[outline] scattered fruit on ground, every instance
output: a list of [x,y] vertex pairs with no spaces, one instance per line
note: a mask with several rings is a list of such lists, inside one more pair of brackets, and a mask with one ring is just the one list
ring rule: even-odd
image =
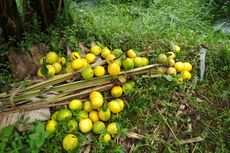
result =
[[111,95],[116,98],[120,97],[121,96],[122,96],[123,91],[121,87],[119,86],[114,86],[111,90]]
[[123,100],[121,99],[115,99],[115,101],[117,101],[121,107],[121,111],[124,110],[125,104]]
[[69,120],[67,124],[68,129],[67,133],[72,133],[77,131],[78,129],[78,122],[77,121],[72,119],[73,120]]
[[121,106],[118,102],[119,101],[113,100],[108,103],[108,108],[109,108],[111,112],[116,113],[118,113],[122,111],[122,107]]
[[76,52],[72,52],[70,55],[70,59],[71,61],[75,59],[80,59],[81,57],[81,56],[78,52],[74,51]]
[[46,62],[49,64],[55,64],[53,63],[57,62],[58,58],[58,55],[54,52],[49,52],[46,56]]
[[183,70],[182,75],[183,80],[190,80],[191,78],[192,77],[190,72],[188,71],[184,71]]
[[80,59],[74,59],[71,64],[72,68],[76,70],[78,70],[82,68],[83,68],[83,63],[82,59],[78,58]]
[[91,49],[91,53],[92,53],[97,56],[98,55],[101,53],[101,48],[99,46],[95,45],[96,46],[92,46]]
[[81,100],[77,99],[78,100],[72,100],[68,105],[69,109],[74,111],[77,110],[81,110],[83,108],[83,104]]
[[142,66],[142,58],[140,57],[136,57],[133,59],[134,63],[134,67],[137,68]]
[[84,102],[83,106],[83,110],[89,113],[90,112],[92,111],[92,107],[91,106],[90,101],[85,101],[87,102]]
[[134,68],[134,60],[131,58],[127,58],[123,60],[122,65],[125,70],[130,70]]
[[149,61],[148,58],[144,57],[142,57],[141,62],[142,62],[141,66],[145,66],[149,65]]
[[100,92],[96,91],[92,91],[91,93],[90,91],[89,99],[91,100],[96,97],[98,97],[103,98],[102,94]]
[[101,56],[104,58],[106,58],[107,55],[111,53],[111,51],[106,47],[104,47],[101,51]]
[[128,82],[126,83],[122,86],[122,88],[124,93],[129,93],[133,91],[134,89],[134,85],[133,87],[132,83]]
[[65,57],[59,57],[58,60],[58,64],[59,62],[62,66],[66,64],[67,61]]
[[176,53],[180,52],[180,47],[177,45],[175,45],[174,48]]
[[91,67],[88,67],[84,68],[84,69],[81,73],[82,77],[86,80],[89,80],[93,78],[94,74],[94,72],[92,68]]
[[87,119],[88,117],[88,113],[86,111],[82,110],[80,111],[76,114],[76,120],[79,121],[82,119]]
[[120,72],[120,66],[116,63],[112,63],[108,65],[108,73],[111,75],[118,75]]
[[182,72],[184,69],[184,64],[181,62],[176,62],[174,66],[174,68],[175,68],[177,72]]
[[72,151],[77,147],[78,143],[78,139],[76,135],[73,134],[69,134],[65,136],[62,142],[62,145],[64,149],[65,150],[69,152],[70,151]]
[[91,106],[93,109],[97,109],[101,107],[102,106],[104,101],[103,102],[103,98],[97,96],[97,97],[92,98],[91,101]]
[[53,64],[53,66],[55,70],[55,74],[57,74],[61,72],[62,71],[62,67],[60,63],[56,62]]
[[107,127],[107,131],[108,133],[113,135],[116,134],[117,134],[118,130],[117,123],[115,122],[110,123]]
[[168,66],[173,67],[175,64],[175,60],[173,59],[169,59],[168,62]]
[[114,49],[112,52],[113,55],[115,55],[115,57],[118,57],[122,55],[123,53],[121,49]]
[[95,122],[100,120],[98,114],[98,112],[96,111],[92,111],[89,113],[89,117],[93,123],[94,122]]
[[111,113],[109,109],[108,108],[105,110],[104,111],[101,107],[98,113],[98,117],[99,115],[100,120],[104,121],[108,121],[110,119]]
[[87,55],[86,53],[85,59],[91,64],[92,62],[93,64],[96,59],[96,55],[92,54],[94,53],[89,53]]
[[105,74],[105,70],[103,66],[97,65],[99,66],[94,67],[93,69],[95,76],[99,77],[104,75]]
[[46,131],[50,133],[54,133],[56,130],[56,128],[58,124],[56,120],[52,119],[53,120],[49,120],[46,125]]
[[114,55],[110,53],[110,54],[107,55],[105,59],[107,63],[107,64],[111,64],[116,57],[114,56],[116,55]]
[[63,109],[59,110],[59,111],[57,115],[57,120],[60,121],[70,119],[72,118],[72,114],[70,110],[68,109]]
[[136,57],[137,56],[134,50],[133,49],[129,49],[126,53],[127,57],[132,58]]
[[184,70],[190,72],[192,69],[192,65],[188,62],[184,62]]
[[96,134],[101,134],[104,130],[105,132],[106,127],[104,123],[101,121],[97,121],[93,123],[93,126],[92,131]]
[[169,59],[175,59],[176,57],[175,53],[173,52],[167,52],[168,58]]
[[168,60],[168,57],[164,54],[159,54],[157,58],[157,62],[159,62],[161,64],[167,64]]
[[86,133],[90,131],[91,131],[91,130],[93,126],[92,121],[91,120],[87,118],[88,119],[84,119],[80,120],[79,124],[79,128],[81,132]]
[[55,69],[53,65],[46,65],[46,67],[48,70],[47,76],[50,77],[54,76],[55,74]]
[[111,142],[111,135],[107,133],[105,134],[101,134],[99,138],[100,140],[106,142],[107,144],[110,140]]
[[177,73],[176,69],[173,67],[169,67],[167,70],[167,74],[172,75],[176,75]]

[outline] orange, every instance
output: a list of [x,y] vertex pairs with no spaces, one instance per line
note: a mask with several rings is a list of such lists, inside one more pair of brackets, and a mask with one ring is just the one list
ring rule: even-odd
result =
[[99,119],[98,112],[96,111],[92,111],[89,113],[89,117],[93,123],[94,122],[99,121]]
[[107,127],[107,131],[108,133],[114,135],[112,134],[117,134],[118,133],[118,129],[117,124],[116,122],[114,122],[110,123]]
[[119,86],[114,86],[111,90],[111,95],[116,98],[120,97],[121,96],[122,96],[123,91],[121,87]]
[[86,133],[90,131],[91,131],[91,130],[93,126],[92,121],[89,119],[81,119],[79,123],[79,128],[81,132]]
[[108,103],[108,108],[109,108],[111,112],[116,113],[118,113],[122,111],[122,107],[121,106],[118,102],[119,101],[113,100]]
[[62,147],[63,145],[64,150],[68,151],[68,152],[73,150],[77,147],[78,143],[78,139],[76,135],[70,134],[69,134],[65,136],[62,142]]
[[178,72],[182,72],[184,69],[185,68],[183,63],[181,62],[176,62],[174,66],[174,67],[177,71]]
[[108,71],[110,75],[118,75],[120,72],[120,66],[116,63],[112,63],[108,65]]

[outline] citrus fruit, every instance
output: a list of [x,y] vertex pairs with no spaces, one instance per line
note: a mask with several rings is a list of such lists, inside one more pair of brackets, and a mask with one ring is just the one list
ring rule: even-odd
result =
[[190,72],[192,69],[192,65],[188,62],[184,62],[184,70]]
[[184,64],[181,62],[176,62],[174,66],[174,67],[177,71],[178,72],[182,72],[184,69]]
[[70,101],[69,105],[68,103],[69,109],[74,111],[77,110],[81,110],[83,106],[82,101],[80,100],[74,100]]
[[89,99],[91,100],[96,97],[98,97],[103,98],[102,94],[100,92],[96,91],[92,91],[91,93],[90,91]]
[[57,120],[60,121],[72,118],[72,114],[70,110],[66,109],[62,109],[61,111],[60,109],[57,115]]
[[110,119],[111,113],[109,109],[107,108],[105,111],[101,108],[98,113],[98,115],[100,119],[100,120],[104,121],[108,121]]
[[82,110],[78,112],[76,116],[76,120],[79,121],[82,119],[87,119],[88,117],[88,113],[86,111]]
[[54,133],[56,131],[56,127],[58,124],[56,120],[52,119],[53,120],[49,120],[46,125],[46,131],[50,133]]
[[85,67],[89,66],[89,64],[87,60],[83,58],[82,59],[83,67]]
[[55,68],[51,65],[46,65],[46,67],[48,70],[47,76],[50,77],[54,76],[55,74]]
[[78,129],[78,122],[75,120],[69,120],[67,124],[68,129],[68,133],[76,132]]
[[144,57],[142,57],[142,64],[140,65],[145,66],[149,65],[149,61],[148,58]]
[[57,119],[57,115],[59,111],[56,111],[52,114],[51,119],[56,120]]
[[70,134],[69,134],[65,136],[62,142],[62,147],[63,145],[64,150],[68,151],[72,151],[73,150],[77,147],[78,143],[78,139],[76,135]]
[[78,70],[82,68],[83,67],[83,63],[82,59],[74,59],[71,64],[72,68],[76,70]]
[[110,141],[111,141],[111,135],[107,133],[105,134],[101,134],[99,137],[99,139],[107,143]]
[[85,59],[91,64],[92,62],[93,64],[96,59],[96,57],[93,53],[90,53],[86,54]]
[[46,77],[42,74],[41,69],[42,68],[39,68],[37,72],[37,76],[42,77]]
[[99,119],[98,112],[96,111],[92,111],[89,113],[89,117],[93,123],[94,122],[99,121]]
[[121,112],[122,108],[120,104],[117,102],[119,101],[113,100],[108,103],[108,108],[109,108],[111,112],[116,113],[117,113]]
[[93,127],[92,130],[95,134],[99,134],[103,132],[105,129],[106,128],[104,123],[101,121],[97,121],[93,123]]
[[111,95],[116,98],[120,97],[122,95],[123,91],[121,87],[119,86],[114,86],[111,90]]
[[112,63],[108,65],[108,71],[110,75],[118,75],[120,72],[120,66],[116,63]]
[[142,66],[142,58],[140,57],[136,57],[133,59],[134,63],[134,67],[136,67],[137,68]]
[[121,112],[123,110],[125,105],[123,100],[121,99],[115,99],[115,101],[117,101],[121,107]]
[[167,70],[167,74],[172,75],[176,75],[177,73],[176,69],[173,67],[169,67]]
[[105,74],[105,70],[103,66],[97,65],[99,66],[94,67],[93,71],[94,71],[95,76],[99,77],[104,75]]
[[103,102],[103,98],[99,97],[95,97],[91,99],[91,106],[93,109],[97,109],[101,107],[102,106],[104,101]]
[[40,64],[41,66],[44,62],[45,59],[46,61],[46,57],[42,57],[40,60]]
[[101,53],[101,48],[99,46],[95,45],[96,46],[92,46],[91,49],[91,53],[92,53],[97,56],[98,55]]
[[133,58],[137,56],[134,50],[133,49],[129,49],[126,54],[128,56],[126,57]]
[[74,51],[76,52],[72,52],[70,55],[70,59],[71,61],[75,59],[80,59],[81,57],[81,56],[78,52]]
[[59,57],[58,59],[58,63],[62,64],[60,65],[65,65],[66,63],[67,62],[65,57]]
[[92,68],[90,67],[86,67],[81,73],[82,77],[86,80],[89,80],[93,78],[94,74],[94,72]]
[[176,53],[180,52],[180,47],[177,45],[175,45],[174,48]]
[[115,55],[115,57],[120,57],[118,56],[122,55],[122,53],[123,53],[121,49],[114,49],[112,52],[113,55]]
[[89,119],[81,119],[79,123],[79,128],[81,132],[85,133],[89,132],[92,128],[93,124],[92,126],[92,121]]
[[72,66],[70,62],[69,65],[68,63],[65,69],[66,72],[69,73],[74,71],[74,68],[73,70]]
[[190,80],[191,78],[191,73],[188,71],[183,71],[182,74],[183,80]]
[[127,59],[123,60],[122,64],[124,69],[126,70],[130,70],[134,68],[134,60],[130,58],[125,58]]
[[169,59],[175,59],[176,57],[175,53],[173,52],[167,52],[168,58]]
[[111,53],[111,51],[106,47],[104,47],[101,51],[101,56],[104,58],[106,58],[107,55]]
[[91,106],[90,101],[85,101],[87,102],[84,102],[83,106],[83,110],[89,113],[89,112],[93,111],[92,110]]
[[122,86],[122,88],[124,93],[128,93],[133,91],[134,89],[133,85],[129,82],[128,82],[126,83]]
[[118,130],[117,123],[115,122],[110,123],[107,127],[107,131],[108,133],[114,135],[112,134],[117,134]]
[[114,56],[116,55],[114,55],[110,53],[110,54],[107,55],[105,59],[108,65],[109,64],[113,62],[113,59],[117,58]]
[[53,66],[55,70],[55,74],[57,74],[61,72],[62,71],[62,67],[60,63],[56,62],[53,64]]
[[157,58],[157,61],[162,64],[166,64],[168,61],[168,59],[166,55],[164,54],[159,54]]
[[58,59],[58,55],[54,52],[49,52],[46,56],[46,62],[50,64],[51,64],[55,63]]
[[168,61],[168,65],[171,67],[175,65],[175,60],[173,59],[169,59]]
[[121,68],[122,64],[122,60],[120,59],[116,59],[115,61],[114,59],[114,63],[117,63]]

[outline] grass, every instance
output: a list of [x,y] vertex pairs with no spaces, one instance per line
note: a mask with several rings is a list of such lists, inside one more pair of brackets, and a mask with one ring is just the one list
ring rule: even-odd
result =
[[[126,2],[105,0],[97,3],[84,2],[71,4],[70,9],[71,25],[67,25],[63,23],[62,27],[58,26],[63,22],[61,18],[57,19],[57,23],[50,27],[48,31],[48,37],[43,33],[41,38],[37,32],[25,38],[26,42],[30,42],[34,40],[46,43],[50,49],[56,49],[61,36],[64,41],[68,41],[73,49],[80,49],[76,46],[76,42],[83,41],[89,46],[92,41],[97,41],[113,49],[120,48],[124,51],[130,48],[132,48],[147,55],[152,58],[151,62],[154,62],[154,58],[158,53],[170,51],[170,42],[178,44],[182,47],[182,52],[178,55],[178,59],[193,63],[192,80],[180,86],[176,85],[175,81],[169,81],[162,79],[148,78],[150,79],[135,78],[137,90],[131,95],[125,95],[127,109],[117,118],[123,128],[133,129],[137,128],[140,133],[144,135],[144,139],[139,141],[128,138],[126,138],[125,145],[113,142],[110,146],[93,141],[92,152],[122,152],[122,150],[130,150],[133,143],[135,152],[229,152],[229,126],[230,122],[229,117],[230,113],[229,109],[230,91],[230,76],[229,72],[230,68],[230,44],[229,46],[230,35],[221,33],[218,29],[213,29],[212,24],[214,17],[211,6],[204,1],[192,0],[182,0],[179,2],[174,0],[140,1],[130,1]],[[198,46],[201,44],[207,46],[206,70],[204,79],[200,81],[199,74],[199,51]],[[43,151],[48,151],[58,152],[61,148],[57,146],[56,150],[52,150],[59,142],[60,137],[55,139],[50,139],[43,147]],[[199,136],[205,139],[199,142],[187,143],[182,145],[178,144],[180,140],[188,140]]]

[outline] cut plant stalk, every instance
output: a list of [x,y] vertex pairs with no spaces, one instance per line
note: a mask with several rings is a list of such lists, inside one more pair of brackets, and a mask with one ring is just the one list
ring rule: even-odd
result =
[[[44,95],[49,95],[49,93],[51,93],[55,92],[59,95],[60,95],[61,92],[70,91],[71,93],[71,90],[75,91],[84,89],[95,86],[99,85],[103,85],[103,83],[109,83],[106,81],[110,81],[117,80],[121,75],[125,75],[127,77],[138,75],[145,74],[149,72],[154,68],[160,66],[159,64],[152,64],[154,65],[149,65],[144,67],[138,68],[132,70],[126,71],[122,71],[119,75],[115,76],[106,75],[102,77],[95,78],[91,80],[86,80],[75,82],[65,84],[49,88],[49,89],[38,90],[32,91],[28,91],[22,92],[17,95],[13,97],[13,102],[15,106],[19,104],[19,103],[22,104],[25,102],[29,102],[27,101],[30,100],[34,98],[37,100],[36,97],[44,97]],[[1,100],[1,105],[7,107],[5,106],[10,106],[12,103],[12,101],[10,101],[10,98],[5,98]],[[58,96],[59,98],[66,95],[67,94],[63,94],[62,96]]]

